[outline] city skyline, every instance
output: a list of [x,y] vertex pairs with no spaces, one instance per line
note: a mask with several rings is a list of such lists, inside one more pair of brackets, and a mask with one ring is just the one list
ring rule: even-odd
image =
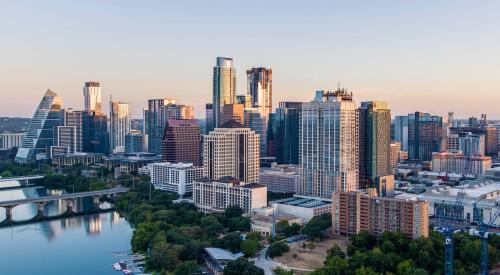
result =
[[[65,107],[83,109],[82,86],[85,81],[97,81],[101,83],[103,99],[113,96],[130,103],[133,107],[132,118],[140,118],[148,99],[170,97],[182,104],[194,105],[196,118],[204,117],[204,104],[212,101],[212,69],[215,56],[233,57],[237,81],[236,95],[246,94],[246,70],[255,67],[273,68],[273,107],[281,101],[310,101],[310,94],[316,90],[336,88],[338,83],[356,93],[357,101],[382,100],[390,103],[393,116],[420,111],[445,116],[448,111],[454,111],[459,118],[486,113],[491,120],[500,118],[495,112],[500,81],[496,79],[499,69],[492,60],[498,60],[500,40],[493,34],[500,19],[496,18],[500,4],[492,2],[467,5],[465,1],[446,1],[438,3],[403,4],[394,2],[351,4],[319,2],[313,5],[291,1],[287,7],[274,3],[266,3],[267,9],[258,9],[259,5],[239,7],[236,3],[225,2],[207,3],[193,2],[184,9],[179,4],[157,2],[147,6],[126,2],[116,5],[112,2],[89,5],[82,3],[63,4],[58,2],[40,3],[27,1],[8,4],[0,20],[6,28],[4,35],[6,43],[0,46],[0,50],[9,53],[0,67],[3,88],[8,98],[0,103],[0,115],[30,117],[44,91],[50,88],[63,98]],[[219,32],[229,33],[235,37],[221,43],[216,37]],[[228,16],[212,17],[223,5],[231,11]],[[270,43],[251,43],[256,35]],[[22,23],[14,18],[31,18]],[[270,28],[264,35],[258,29]],[[88,16],[96,20],[82,20]]]

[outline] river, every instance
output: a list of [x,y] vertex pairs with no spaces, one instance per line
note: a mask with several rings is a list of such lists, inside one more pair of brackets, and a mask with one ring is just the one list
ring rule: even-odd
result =
[[[112,269],[111,264],[127,257],[131,250],[130,241],[132,234],[132,229],[127,221],[115,212],[105,212],[107,213],[85,215],[29,224],[20,226],[0,227],[0,274],[14,275],[21,274],[47,275],[68,274],[74,275],[103,274],[120,274]],[[49,190],[39,187],[27,187],[18,189],[0,190],[0,201],[29,198],[61,193],[61,190]],[[35,216],[37,212],[36,206],[32,204],[15,206],[12,211],[12,219],[18,221],[27,220]],[[61,201],[49,202],[45,207],[45,215],[53,216],[63,213],[66,208],[65,203]],[[91,198],[78,199],[75,207],[77,212],[87,209],[91,206]],[[5,210],[0,207],[0,221],[5,220]],[[2,183],[2,188],[8,185],[17,186],[18,182]],[[109,207],[108,203],[102,203],[101,208]]]

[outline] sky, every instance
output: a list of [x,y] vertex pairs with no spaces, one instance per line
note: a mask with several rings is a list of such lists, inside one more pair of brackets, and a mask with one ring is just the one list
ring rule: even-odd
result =
[[85,81],[100,81],[103,93],[103,104],[107,107],[108,97],[133,104],[133,118],[139,118],[148,99],[169,97],[181,104],[194,105],[197,118],[204,117],[204,104],[212,101],[212,69],[218,56],[232,57],[237,71],[237,94],[246,94],[246,69],[257,66],[271,67],[273,71],[273,102],[276,107],[280,101],[311,101],[316,89],[334,90],[338,84],[354,92],[355,101],[387,100],[394,115],[420,111],[441,115],[453,110],[456,117],[478,116],[484,112],[491,118],[500,119],[500,1],[433,0],[429,1],[277,1],[262,0],[242,1],[211,0],[153,1],[102,0],[96,1],[50,1],[0,0],[0,116],[14,116],[31,117],[45,91],[50,88],[63,98],[64,107],[83,108],[82,88]]

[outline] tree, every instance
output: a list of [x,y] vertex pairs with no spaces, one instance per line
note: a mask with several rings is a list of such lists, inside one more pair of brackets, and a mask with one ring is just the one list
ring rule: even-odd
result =
[[322,239],[325,230],[331,227],[332,221],[331,216],[332,215],[327,213],[322,215],[313,217],[306,225],[302,230],[302,233],[308,236],[313,239],[318,238]]
[[235,205],[230,205],[232,206],[229,206],[225,209],[224,214],[226,217],[231,218],[237,217],[241,217],[243,213],[243,211],[239,206]]
[[255,266],[253,262],[249,262],[249,261],[243,258],[242,258],[237,259],[237,260],[229,262],[225,268],[224,269],[224,275],[264,275],[264,271],[260,268]]
[[307,246],[310,250],[312,253],[312,251],[316,246],[314,242],[309,242],[307,245]]
[[204,233],[208,236],[216,237],[225,230],[222,224],[218,221],[216,217],[212,216],[207,216],[202,218],[201,219],[201,226],[203,229]]
[[241,237],[239,233],[237,232],[233,232],[227,234],[220,239],[216,240],[215,242],[215,246],[218,247],[222,248],[227,249],[234,253],[239,251],[241,242]]
[[246,239],[251,239],[256,241],[259,242],[262,240],[262,235],[258,232],[251,232],[246,235]]
[[284,270],[283,268],[279,267],[273,270],[274,274],[279,275],[294,275],[293,271],[289,270],[291,271]]
[[186,261],[179,265],[174,271],[174,275],[201,275],[202,273],[200,268],[196,262],[197,261]]
[[242,241],[240,246],[241,250],[245,255],[247,257],[251,257],[255,256],[259,249],[259,243],[256,241],[251,239],[247,239],[243,241]]
[[177,265],[181,263],[177,256],[177,252],[179,251],[179,247],[172,246],[164,242],[161,242],[154,245],[150,257],[150,264],[156,269],[173,270]]
[[12,177],[14,176],[12,172],[10,170],[7,170],[3,171],[0,175],[0,177],[5,178]]
[[345,254],[337,244],[333,244],[335,245],[327,251],[327,259],[329,258],[338,257],[345,260],[346,256]]
[[275,242],[273,242],[269,247],[267,252],[268,256],[272,258],[280,256],[285,252],[287,252],[289,249],[288,245],[286,243],[279,241]]

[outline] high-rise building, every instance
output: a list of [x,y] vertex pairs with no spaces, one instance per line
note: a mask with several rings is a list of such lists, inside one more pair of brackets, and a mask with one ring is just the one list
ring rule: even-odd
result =
[[70,108],[68,108],[64,110],[64,126],[69,127],[74,127],[75,135],[75,139],[74,152],[82,152],[83,150],[83,112],[81,111],[74,110]]
[[130,104],[122,102],[114,102],[110,99],[110,152],[115,154],[118,153],[125,153],[125,137],[131,130],[131,108]]
[[379,177],[386,176],[391,173],[390,166],[390,147],[391,141],[390,137],[391,117],[391,113],[387,103],[382,101],[372,101],[368,102],[362,102],[359,111],[359,151],[359,168],[360,180],[359,185],[362,190],[371,187],[375,187],[377,181]]
[[217,57],[216,61],[216,65],[213,69],[213,124],[215,128],[220,127],[221,123],[221,116],[224,104],[234,104],[236,99],[236,71],[233,65],[233,59],[224,57]]
[[62,99],[54,92],[50,90],[47,90],[36,110],[28,126],[21,145],[17,152],[15,159],[17,163],[24,163],[35,160],[45,158],[50,154],[50,147],[58,143],[54,136],[58,126],[64,125],[64,114],[62,108]]
[[413,160],[428,161],[432,160],[432,152],[440,152],[443,133],[442,128],[442,117],[430,115],[429,113],[416,112],[413,114],[408,114],[408,147],[409,159]]
[[148,136],[149,150],[150,152],[160,154],[162,151],[162,143],[163,135],[165,131],[166,123],[168,119],[194,119],[194,111],[192,106],[182,105],[176,104],[175,100],[168,98],[163,99],[154,99],[148,100],[148,107],[144,112],[144,118],[145,132]]
[[[449,129],[450,133],[450,136],[464,132],[469,132],[476,135],[480,135],[484,136],[484,144],[485,142],[484,153],[485,155],[495,157],[498,153],[498,140],[497,131],[495,127],[489,126],[482,127],[453,127]],[[448,144],[449,146],[449,141]]]
[[302,195],[330,198],[335,190],[351,191],[359,188],[359,157],[358,152],[359,140],[358,132],[359,125],[356,104],[353,99],[351,93],[344,89],[339,89],[335,91],[317,91],[315,99],[302,105],[300,144],[301,167],[303,172],[301,182],[297,192]]
[[215,127],[214,122],[214,113],[213,104],[211,103],[207,103],[205,106],[205,110],[206,114],[205,119],[205,134],[209,134]]
[[267,156],[267,142],[268,118],[259,113],[257,108],[248,108],[244,110],[244,126],[250,129],[259,135],[260,145],[259,143],[260,156],[263,157]]
[[280,164],[299,164],[299,143],[300,123],[300,119],[302,108],[302,102],[280,102],[275,114],[273,126],[273,133],[275,145],[275,151],[276,161]]
[[247,92],[251,97],[252,107],[257,109],[261,116],[267,118],[272,111],[272,69],[262,68],[264,67],[258,67],[247,70],[247,86],[248,84]]
[[223,111],[221,117],[222,124],[224,124],[229,121],[234,120],[240,124],[244,124],[244,105],[242,104],[225,104],[223,107]]
[[5,133],[0,133],[0,149],[10,149],[15,147],[19,147],[21,146],[24,135],[24,133],[17,133],[3,132]]
[[230,121],[223,125],[222,128],[216,128],[209,134],[204,137],[203,158],[204,176],[217,180],[225,176],[230,176],[235,178],[242,182],[249,183],[258,182],[259,172],[259,136],[253,131],[234,121]]
[[390,167],[390,174],[396,174],[397,164],[399,161],[399,153],[401,150],[401,143],[397,142],[395,142],[390,144],[390,155],[389,159]]
[[237,95],[236,98],[236,103],[245,105],[244,106],[244,108],[251,108],[252,106],[252,96],[247,94],[248,95]]
[[492,158],[488,156],[480,155],[469,156],[462,153],[459,149],[458,151],[438,152],[434,152],[432,155],[432,170],[435,172],[441,172],[461,174],[475,175],[476,176],[485,174],[487,170],[491,168],[492,164]]
[[166,162],[176,163],[180,162],[187,163],[192,163],[196,166],[202,165],[201,156],[201,137],[199,125],[197,119],[168,119],[166,125],[163,142],[162,160]]
[[84,110],[87,111],[92,111],[97,113],[101,113],[102,112],[101,103],[101,92],[100,83],[98,82],[85,82],[85,85],[83,89],[84,101]]
[[82,114],[82,146],[83,152],[93,153],[108,154],[110,148],[109,144],[109,140],[110,136],[108,130],[108,120],[106,115],[102,113],[98,113],[94,111],[84,111]]
[[125,153],[129,154],[131,153],[135,153],[148,152],[148,136],[144,134],[140,133],[128,133],[125,137]]
[[396,116],[394,122],[394,130],[395,134],[394,134],[396,142],[400,142],[401,146],[401,150],[406,151],[408,150],[408,116]]
[[57,141],[56,145],[66,153],[73,153],[77,152],[76,149],[77,144],[76,127],[74,126],[59,126],[58,125],[56,134],[57,136]]
[[354,191],[347,192],[339,191],[334,192],[332,200],[332,230],[333,234],[347,237],[358,234],[362,230],[378,236],[387,231],[401,232],[411,239],[417,239],[421,237],[428,237],[429,231],[428,209],[429,205],[428,201],[414,200],[408,200],[392,198],[371,196],[363,193]]

